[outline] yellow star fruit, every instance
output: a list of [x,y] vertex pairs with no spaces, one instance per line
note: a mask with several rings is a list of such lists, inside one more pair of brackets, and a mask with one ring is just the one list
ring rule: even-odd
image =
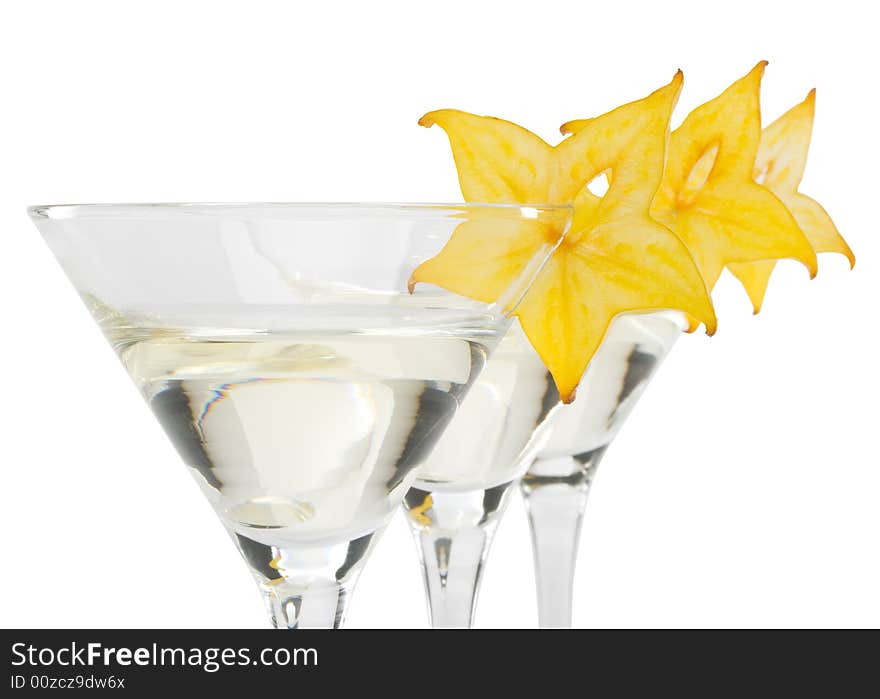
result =
[[[641,99],[590,120],[578,134],[553,147],[528,130],[510,122],[448,109],[430,112],[419,121],[424,126],[439,125],[449,137],[464,199],[471,202],[574,204],[573,223],[515,311],[527,336],[552,374],[563,402],[571,402],[580,379],[616,315],[624,313],[676,308],[705,323],[708,333],[715,332],[716,319],[706,285],[686,247],[672,232],[649,217],[649,209],[661,181],[671,114],[682,86],[680,71],[670,84]],[[556,235],[540,226],[521,226],[519,239],[482,237],[477,225],[461,226],[440,254],[416,268],[410,283],[426,282],[487,301],[507,285],[529,252]],[[602,198],[589,191],[589,182],[605,173],[610,186]]]
[[[788,258],[801,261],[815,276],[817,263],[815,252],[785,205],[766,187],[754,181],[753,170],[761,137],[760,102],[760,85],[766,62],[761,62],[748,74],[735,82],[720,95],[692,111],[670,137],[667,162],[662,182],[651,207],[651,215],[674,231],[684,242],[694,257],[710,290],[714,287],[724,267],[732,263]],[[591,120],[567,122],[562,128],[563,133],[577,133],[588,128]]]
[[[764,129],[753,173],[754,179],[768,188],[787,206],[816,253],[835,252],[848,257],[851,268],[855,263],[854,254],[840,234],[830,217],[819,203],[798,191],[804,173],[811,136],[815,109],[815,89],[806,98]],[[729,269],[745,287],[756,314],[760,311],[775,261],[767,260],[758,262],[730,264]]]

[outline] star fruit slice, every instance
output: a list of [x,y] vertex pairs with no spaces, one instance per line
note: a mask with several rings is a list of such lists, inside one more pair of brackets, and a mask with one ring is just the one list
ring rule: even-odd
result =
[[[851,267],[855,265],[855,256],[826,211],[819,203],[798,191],[804,173],[810,142],[815,109],[815,89],[802,101],[764,129],[753,173],[754,179],[768,188],[787,206],[816,253],[834,252],[847,256]],[[768,260],[752,263],[734,263],[728,267],[744,286],[756,313],[760,311],[775,261]]]
[[[813,249],[784,204],[767,188],[753,181],[753,170],[761,136],[759,91],[766,62],[761,62],[748,74],[735,82],[720,95],[692,111],[670,137],[667,162],[662,182],[651,208],[651,215],[673,230],[684,242],[694,257],[710,290],[714,287],[724,267],[731,263],[788,258],[801,261],[814,277],[816,270],[816,257]],[[589,126],[590,120],[569,122],[562,127],[563,133],[576,133]]]
[[[662,176],[669,119],[681,88],[680,72],[669,84],[646,97],[595,118],[579,134],[554,146],[512,122],[447,109],[428,113],[419,121],[423,126],[440,125],[449,137],[464,199],[471,202],[573,204],[575,209],[571,227],[515,311],[524,331],[553,376],[563,402],[573,401],[576,387],[615,316],[624,313],[676,308],[704,323],[711,335],[717,323],[707,288],[684,244],[670,231],[650,218],[649,209]],[[489,302],[517,271],[519,263],[512,251],[527,251],[552,239],[553,233],[535,226],[522,226],[520,239],[495,242],[477,224],[459,227],[443,251],[414,270],[410,283],[427,282]],[[602,198],[591,193],[587,185],[603,173],[609,176],[610,186]]]

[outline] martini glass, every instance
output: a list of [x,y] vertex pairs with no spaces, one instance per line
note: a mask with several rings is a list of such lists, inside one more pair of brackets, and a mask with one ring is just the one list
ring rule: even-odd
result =
[[567,406],[562,404],[552,378],[515,321],[491,357],[441,439],[418,473],[403,503],[419,552],[433,627],[470,627],[473,623],[480,583],[494,534],[505,510],[513,483],[526,474],[520,482],[530,517],[539,587],[540,622],[545,626],[569,626],[575,551],[588,488],[602,454],[629,414],[659,363],[685,327],[679,312],[622,315],[616,318],[579,385],[575,402]]
[[576,400],[569,405],[560,405],[554,414],[552,432],[519,484],[530,522],[537,588],[540,627],[570,627],[574,574],[583,515],[592,482],[604,454],[645,389],[654,373],[686,326],[685,318],[678,312],[670,312],[622,315],[616,318],[579,384]]
[[462,223],[478,219],[481,232],[517,236],[526,224],[564,232],[570,215],[568,208],[482,205],[161,204],[37,206],[28,212],[240,551],[261,591],[274,627],[340,627],[348,599],[367,557],[424,461],[510,324],[509,315],[554,247],[545,243],[499,301],[490,306],[422,283],[410,294],[406,283],[416,266],[439,252]]
[[516,321],[497,347],[435,448],[418,472],[413,486],[406,495],[403,505],[420,555],[432,626],[436,627],[468,627],[472,626],[481,576],[494,534],[505,508],[511,488],[546,445],[550,435],[548,428],[560,403],[554,382]]

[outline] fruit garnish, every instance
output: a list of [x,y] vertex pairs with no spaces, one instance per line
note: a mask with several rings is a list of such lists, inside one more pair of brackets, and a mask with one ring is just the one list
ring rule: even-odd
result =
[[[688,250],[673,233],[649,217],[649,209],[661,181],[671,112],[676,102],[683,79],[680,71],[668,85],[643,98],[588,121],[579,133],[553,147],[533,133],[511,122],[452,110],[431,111],[419,121],[424,126],[440,125],[449,137],[464,199],[480,202],[574,204],[575,210],[571,227],[515,311],[525,333],[555,379],[562,400],[569,403],[582,376],[615,316],[624,313],[676,308],[705,323],[708,333],[714,332],[716,321],[708,290]],[[466,239],[460,238],[461,226],[438,256],[418,266],[410,283],[427,282],[489,302],[520,264],[516,262],[505,267],[498,261],[513,260],[515,250],[528,250],[547,241],[548,231],[525,226],[516,245],[506,241],[494,247],[491,238],[478,245],[472,228]],[[602,198],[593,194],[587,185],[604,173],[610,184]],[[460,270],[483,270],[483,260],[490,261],[477,284]]]
[[490,304],[496,304],[507,314],[520,301],[535,273],[530,268],[535,259],[542,258],[558,245],[563,235],[568,212],[563,209],[558,217],[538,215],[533,221],[525,217],[520,218],[512,211],[510,218],[496,215],[498,211],[486,210],[485,217],[480,209],[469,209],[466,214],[466,220],[459,224],[440,253],[420,264],[409,278],[408,287],[411,294],[418,282],[432,283],[454,291],[458,294]]
[[[814,277],[817,267],[815,252],[786,207],[768,188],[754,181],[753,170],[761,137],[760,86],[766,62],[761,62],[748,74],[735,82],[720,95],[692,111],[670,137],[667,162],[663,178],[651,208],[651,215],[674,231],[686,243],[711,291],[725,267],[732,263],[789,258],[802,262]],[[562,128],[563,133],[576,133],[589,127],[590,120],[565,123]]]
[[[764,129],[753,172],[754,179],[769,189],[786,205],[816,253],[835,252],[847,256],[851,267],[855,265],[855,256],[826,211],[819,203],[798,191],[804,173],[811,137],[815,108],[815,89],[806,98]],[[760,311],[775,261],[768,260],[759,262],[730,264],[729,269],[745,287],[756,314]]]

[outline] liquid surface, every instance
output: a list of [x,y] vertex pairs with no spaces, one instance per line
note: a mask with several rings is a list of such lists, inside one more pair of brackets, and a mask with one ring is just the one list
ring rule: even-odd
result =
[[476,337],[461,333],[406,330],[406,334],[279,333],[215,335],[174,331],[121,330],[117,324],[111,337],[119,356],[182,457],[222,519],[235,533],[267,545],[323,540],[346,541],[373,531],[388,519],[413,480],[414,473],[453,416],[460,401],[485,362],[492,333]]
[[612,440],[639,398],[657,367],[682,331],[680,320],[672,312],[621,316],[615,320],[579,385],[576,401],[569,405],[562,405],[551,377],[517,324],[512,327],[494,352],[436,447],[418,473],[416,487],[429,492],[449,492],[489,489],[519,477],[534,461],[579,456],[603,448]]
[[551,377],[518,325],[514,324],[492,354],[443,436],[417,474],[417,487],[426,491],[445,492],[488,489],[519,477],[549,437],[547,428],[559,403],[559,395]]
[[620,315],[613,323],[578,387],[576,399],[573,403],[560,407],[553,417],[552,435],[539,453],[540,458],[549,459],[587,454],[607,446],[616,435],[647,386],[655,371],[681,333],[684,326],[679,314],[670,313]]

